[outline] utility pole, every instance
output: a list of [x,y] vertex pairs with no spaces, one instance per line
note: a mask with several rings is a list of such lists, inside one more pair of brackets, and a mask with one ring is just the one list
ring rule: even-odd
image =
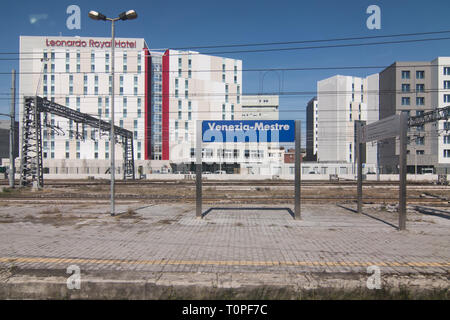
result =
[[15,133],[16,126],[15,125],[15,94],[16,90],[15,86],[16,80],[15,82],[16,74],[14,68],[12,71],[12,76],[11,99],[10,118],[11,123],[10,128],[10,145],[9,149],[10,155],[9,181],[9,187],[14,189],[15,179],[15,159],[14,155]]

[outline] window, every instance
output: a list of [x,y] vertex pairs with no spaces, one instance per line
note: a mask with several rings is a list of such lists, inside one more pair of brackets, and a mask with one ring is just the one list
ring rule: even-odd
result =
[[444,140],[443,138],[444,144],[450,144],[450,135],[448,135],[444,136]]
[[450,89],[450,81],[444,81],[444,89]]
[[444,102],[448,103],[449,101],[450,103],[450,94],[446,94],[445,96],[444,94]]
[[404,105],[410,105],[410,98],[408,97],[402,97],[401,104]]
[[424,92],[424,84],[416,84],[416,92]]
[[419,79],[424,79],[424,73],[426,72],[422,71],[416,71],[416,78]]
[[444,155],[444,158],[450,158],[450,149],[446,149],[442,151],[445,151],[442,153],[444,153],[443,157]]
[[425,98],[423,97],[416,97],[416,105],[421,106],[425,104]]
[[416,137],[416,145],[424,145],[425,139],[424,137]]
[[410,92],[410,84],[402,84],[402,92]]
[[425,154],[424,150],[416,150],[416,155],[424,155]]
[[402,79],[410,79],[410,71],[402,71]]
[[444,67],[443,72],[444,75],[450,75],[450,67]]

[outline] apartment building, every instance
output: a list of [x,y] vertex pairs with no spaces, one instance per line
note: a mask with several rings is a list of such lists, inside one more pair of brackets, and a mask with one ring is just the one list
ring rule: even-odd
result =
[[[431,78],[431,87],[436,89],[431,94],[431,103],[432,107],[437,108],[447,107],[450,106],[450,57],[439,57],[431,61],[432,80]],[[437,162],[435,165],[435,169],[436,173],[446,174],[450,174],[450,120],[445,121],[440,121],[433,126],[433,135],[437,137],[432,144],[432,152],[437,154]]]
[[[449,105],[450,101],[450,57],[439,57],[432,61],[418,61],[396,62],[380,73],[380,119],[405,111],[411,116],[420,116],[425,112]],[[436,123],[428,123],[423,126],[410,128],[408,132],[409,142],[407,148],[407,159],[408,173],[421,173],[426,170],[441,173],[450,172],[450,141],[448,137],[448,122],[442,121]],[[398,166],[399,144],[398,139],[387,139],[380,144],[380,165],[382,173],[393,173],[398,172]]]
[[[314,112],[314,104],[316,104],[316,116],[311,116],[310,124],[316,127],[312,132],[316,135],[317,155],[317,161],[322,162],[347,163],[355,163],[355,136],[354,134],[355,120],[362,120],[369,124],[378,120],[378,73],[364,78],[338,75],[322,80],[317,83],[317,102],[310,101]],[[365,166],[366,170],[376,170],[377,166],[377,145],[366,144],[366,162]]]

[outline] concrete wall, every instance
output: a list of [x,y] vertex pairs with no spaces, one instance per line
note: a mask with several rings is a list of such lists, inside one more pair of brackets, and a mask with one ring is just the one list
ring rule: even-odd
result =
[[[202,175],[202,179],[207,180],[278,180],[294,180],[294,175],[263,175],[241,174],[206,174]],[[44,179],[66,180],[87,179],[90,177],[94,177],[94,179],[99,179],[110,180],[110,174],[70,174],[66,175],[58,174],[45,174]],[[146,180],[166,180],[170,181],[179,180],[194,180],[196,175],[172,174],[148,174],[144,176]],[[436,182],[439,175],[429,174],[423,175],[407,175],[407,180],[411,182],[415,181],[430,182]],[[302,174],[301,181],[330,181],[330,175],[314,174]],[[379,181],[398,181],[398,174],[384,174],[380,176]],[[340,174],[338,176],[341,181],[356,181],[356,176],[351,174]],[[377,175],[366,175],[366,181],[377,181]],[[450,180],[450,175],[447,175],[447,179]],[[20,175],[15,175],[18,180]],[[121,180],[121,177],[116,177],[116,179]]]

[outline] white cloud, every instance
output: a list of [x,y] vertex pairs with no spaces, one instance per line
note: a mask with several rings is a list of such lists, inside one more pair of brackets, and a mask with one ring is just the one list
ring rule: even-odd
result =
[[46,20],[48,18],[48,14],[33,14],[29,15],[29,21],[31,24],[35,24],[39,22],[41,20]]

